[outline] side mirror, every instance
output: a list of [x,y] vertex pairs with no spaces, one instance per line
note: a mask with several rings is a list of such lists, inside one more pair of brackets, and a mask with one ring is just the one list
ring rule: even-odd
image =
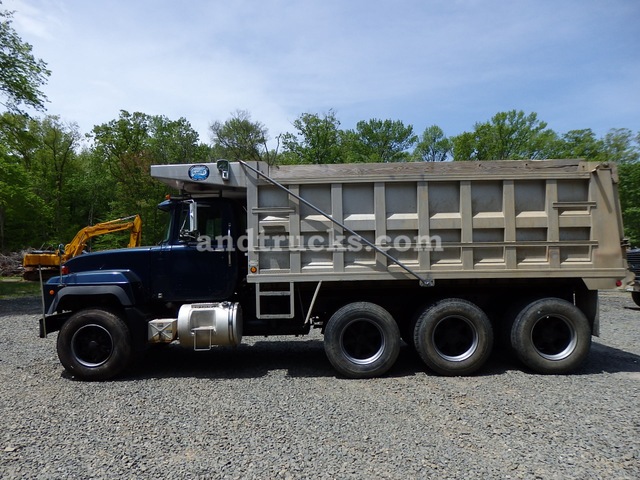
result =
[[182,229],[179,234],[181,239],[189,241],[195,241],[199,235],[198,230],[197,204],[194,200],[189,200],[184,203],[189,203],[189,222],[188,229],[181,227]]
[[197,231],[198,227],[197,210],[197,204],[194,200],[190,200],[189,203],[189,232],[193,232]]

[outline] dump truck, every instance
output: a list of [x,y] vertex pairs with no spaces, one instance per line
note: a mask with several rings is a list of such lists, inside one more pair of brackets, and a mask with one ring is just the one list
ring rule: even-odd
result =
[[23,278],[29,281],[36,281],[43,277],[48,278],[58,273],[61,265],[70,259],[84,252],[88,242],[94,237],[127,230],[130,232],[128,248],[138,247],[141,243],[142,224],[140,215],[129,216],[99,223],[82,228],[67,245],[60,245],[57,249],[41,250],[36,250],[26,253],[23,258],[23,265],[24,269]]
[[151,175],[177,194],[158,204],[167,217],[166,237],[159,245],[83,255],[69,260],[62,266],[62,275],[48,280],[43,289],[45,311],[40,322],[41,337],[58,330],[57,353],[64,368],[79,379],[102,380],[122,373],[147,345],[172,343],[196,351],[238,346],[244,336],[307,335],[313,327],[321,330],[326,356],[339,375],[351,378],[381,377],[393,367],[401,348],[414,349],[431,373],[452,376],[470,375],[482,368],[496,343],[504,343],[521,361],[524,367],[540,374],[563,374],[577,369],[588,356],[593,336],[599,336],[598,290],[619,288],[626,275],[625,246],[614,164],[570,160],[269,166],[265,163],[221,160],[214,163],[151,166]]

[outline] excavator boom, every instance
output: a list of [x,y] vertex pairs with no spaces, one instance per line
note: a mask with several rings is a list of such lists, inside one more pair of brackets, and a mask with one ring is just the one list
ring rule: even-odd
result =
[[84,250],[88,241],[92,238],[110,233],[129,230],[130,234],[128,248],[139,246],[141,242],[142,223],[139,215],[134,215],[100,223],[81,229],[75,236],[70,243],[66,244],[62,250],[59,249],[53,252],[49,251],[35,251],[24,255],[23,264],[25,271],[23,277],[27,280],[38,280],[39,276],[38,269],[41,269],[48,277],[52,273],[56,273],[60,266],[71,258],[81,254]]

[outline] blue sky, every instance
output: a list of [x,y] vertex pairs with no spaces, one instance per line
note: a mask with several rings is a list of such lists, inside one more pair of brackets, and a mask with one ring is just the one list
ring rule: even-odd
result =
[[35,55],[47,62],[52,74],[44,90],[49,99],[48,112],[77,123],[84,134],[95,125],[117,118],[120,109],[189,120],[203,141],[210,142],[208,127],[212,121],[227,119],[234,110],[245,110],[268,127],[271,136],[293,130],[291,123],[303,112],[322,114],[333,108],[344,128],[354,128],[357,121],[374,118],[401,120],[419,133],[432,124],[440,126],[449,137],[473,129],[474,123],[488,121],[495,113],[514,109],[536,114],[558,133],[591,127],[600,137],[612,128],[627,128],[640,133],[640,1],[636,0],[441,0],[297,0],[192,1],[150,0],[4,0],[0,8],[15,11],[14,27],[23,39],[33,45]]

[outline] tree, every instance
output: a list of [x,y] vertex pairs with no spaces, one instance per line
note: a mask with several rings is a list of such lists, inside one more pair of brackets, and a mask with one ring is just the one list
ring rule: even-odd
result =
[[151,116],[138,112],[121,111],[118,119],[94,127],[92,132],[94,163],[94,175],[108,175],[112,178],[111,199],[109,211],[112,218],[95,220],[102,221],[138,213],[142,216],[144,242],[155,243],[163,236],[164,223],[158,217],[156,205],[165,192],[165,186],[148,175],[152,164],[181,163],[197,163],[207,161],[211,149],[197,143],[198,135],[184,119],[173,121],[163,116]]
[[453,138],[454,152],[454,160],[493,160],[516,159],[541,159],[548,158],[553,149],[557,135],[551,130],[546,128],[548,124],[538,120],[536,112],[525,116],[523,111],[512,110],[508,112],[500,112],[493,116],[490,122],[476,123],[473,132],[466,132]]
[[0,142],[0,251],[11,251],[20,250],[33,242],[34,234],[40,230],[43,213],[47,211],[47,207],[41,199],[34,193],[31,182],[32,178],[21,163],[18,157],[12,156]]
[[603,148],[602,160],[616,162],[618,166],[620,200],[626,235],[632,245],[640,247],[640,151],[639,147],[640,141],[640,133],[635,136],[629,129],[611,129],[602,140]]
[[603,140],[604,150],[604,157],[609,161],[613,161],[619,164],[626,164],[635,163],[640,160],[640,149],[638,144],[640,143],[640,132],[635,138],[631,130],[622,128],[612,129],[605,135]]
[[75,226],[69,215],[70,207],[68,195],[69,177],[75,167],[76,153],[81,138],[76,124],[66,124],[56,116],[47,116],[41,119],[20,114],[6,112],[0,118],[0,139],[5,145],[14,162],[18,163],[30,179],[28,183],[31,193],[35,194],[48,208],[40,212],[38,225],[45,227],[37,233],[31,228],[32,237],[40,242],[46,242],[52,239],[60,240]]
[[4,112],[0,117],[0,139],[10,155],[20,158],[22,164],[27,170],[31,170],[31,165],[34,160],[35,155],[40,145],[38,139],[31,127],[34,120],[25,115],[11,112]]
[[282,135],[283,152],[282,159],[283,163],[302,164],[325,164],[342,163],[341,140],[340,122],[336,116],[335,111],[331,110],[321,116],[317,114],[305,113],[301,114],[293,123],[296,133],[289,132]]
[[0,96],[5,99],[1,103],[11,113],[23,113],[22,108],[29,107],[39,110],[44,110],[44,105],[46,98],[41,89],[50,73],[43,61],[35,58],[32,53],[32,46],[22,40],[12,27],[12,12],[0,11]]
[[448,160],[452,154],[453,146],[451,139],[447,138],[440,127],[434,125],[425,129],[416,146],[413,153],[413,158],[418,161],[433,162],[440,162]]
[[583,158],[587,160],[597,160],[601,158],[603,154],[604,146],[603,141],[597,138],[594,132],[590,129],[583,129],[581,130],[572,130],[563,135],[558,142],[557,153],[555,156],[559,158]]
[[416,143],[417,138],[413,133],[413,127],[404,125],[402,121],[372,119],[368,121],[357,122],[355,135],[347,131],[347,137],[350,141],[346,143],[350,151],[349,156],[358,162],[390,162],[407,161],[410,157],[408,150]]
[[47,204],[53,208],[53,217],[50,231],[54,238],[66,237],[76,231],[70,216],[70,207],[67,189],[71,172],[76,168],[76,152],[82,139],[76,123],[63,123],[58,116],[47,116],[41,120],[32,120],[30,124],[39,145],[38,149],[35,153],[31,168],[42,185],[39,195]]
[[236,110],[226,122],[215,121],[210,126],[215,151],[228,160],[246,160],[265,161],[270,164],[274,163],[276,154],[269,151],[267,144],[268,140],[268,130],[262,123],[251,121],[251,116],[249,112],[242,110]]
[[632,163],[623,163],[618,166],[619,180],[619,188],[620,200],[624,223],[626,237],[628,238],[632,246],[640,247],[640,161]]
[[148,146],[155,163],[160,164],[185,163],[192,163],[203,162],[209,159],[211,152],[211,148],[199,142],[199,135],[185,118],[180,118],[177,120],[171,120],[163,116],[150,116],[148,120],[148,125],[150,137],[148,140]]

